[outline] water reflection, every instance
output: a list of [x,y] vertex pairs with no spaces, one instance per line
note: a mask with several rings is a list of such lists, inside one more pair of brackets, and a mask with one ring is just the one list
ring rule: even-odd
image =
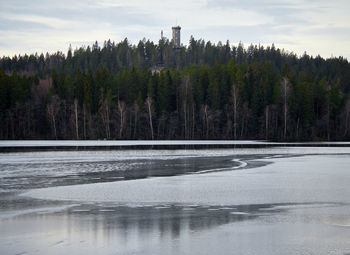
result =
[[277,205],[244,205],[227,207],[211,206],[191,206],[171,205],[149,206],[138,206],[134,207],[122,206],[105,206],[88,205],[84,205],[74,206],[54,213],[45,211],[38,213],[32,213],[20,216],[22,219],[34,219],[47,220],[51,221],[57,218],[65,219],[67,226],[67,230],[71,232],[77,232],[81,231],[95,233],[103,232],[104,238],[109,238],[115,234],[124,236],[124,241],[132,241],[137,234],[139,240],[154,233],[156,236],[176,239],[182,235],[209,229],[232,222],[248,220],[261,216],[283,211],[285,209],[274,209]]
[[[107,205],[82,204],[57,211],[57,208],[49,208],[27,213],[23,210],[23,215],[9,217],[0,221],[0,226],[4,231],[0,236],[0,247],[4,254],[14,254],[36,250],[36,254],[46,254],[48,248],[55,246],[55,250],[59,252],[60,248],[65,249],[75,247],[80,247],[83,243],[87,243],[93,247],[108,247],[107,250],[118,247],[119,251],[123,250],[122,254],[131,252],[136,249],[142,249],[150,245],[171,244],[179,240],[185,241],[189,236],[227,223],[252,219],[266,213],[259,211],[263,206],[213,207],[170,205],[146,206],[133,207]],[[35,237],[35,243],[30,242]],[[31,237],[26,239],[27,235]],[[80,252],[76,254],[84,254]]]
[[[89,253],[98,249],[115,254],[151,254],[147,248],[157,249],[164,246],[175,254],[180,249],[189,249],[190,244],[187,240],[196,240],[196,236],[205,233],[209,233],[219,227],[232,223],[247,222],[260,218],[269,218],[286,213],[291,214],[290,210],[296,209],[300,210],[320,207],[329,208],[341,205],[333,204],[287,204],[269,204],[226,206],[210,206],[165,204],[154,206],[124,206],[109,204],[84,204],[76,205],[66,208],[61,207],[61,210],[44,209],[40,211],[12,217],[0,221],[0,227],[6,231],[8,235],[14,238],[18,236],[23,238],[17,242],[22,250],[17,250],[13,238],[11,247],[8,237],[0,233],[0,247],[5,251],[12,251],[4,254],[14,254],[22,252],[30,252],[35,249],[37,254],[46,254],[54,246],[57,253],[73,249],[75,254],[85,254],[81,249],[82,245],[87,245],[92,249]],[[26,235],[36,239],[34,244],[30,242],[31,239],[26,240]],[[157,250],[156,254],[163,254]],[[28,230],[28,235],[24,232]]]
[[236,221],[249,220],[262,214],[261,206],[251,205],[253,206],[225,207],[210,207],[192,206],[188,207],[172,205],[137,207],[99,207],[83,205],[78,207],[74,207],[59,213],[74,222],[74,226],[68,226],[71,228],[81,229],[90,226],[90,230],[95,233],[99,228],[107,230],[107,236],[110,229],[115,229],[125,233],[133,233],[137,232],[140,235],[149,235],[149,233],[159,232],[159,236],[165,236],[169,234],[174,238],[179,237],[183,232],[194,231],[199,231],[212,228],[224,224]]

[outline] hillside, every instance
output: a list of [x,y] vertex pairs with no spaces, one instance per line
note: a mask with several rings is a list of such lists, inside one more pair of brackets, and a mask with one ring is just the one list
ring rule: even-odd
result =
[[130,45],[126,39],[118,44],[107,40],[102,47],[96,44],[63,53],[2,57],[0,63],[0,139],[262,139],[286,141],[297,140],[349,140],[350,110],[350,65],[346,59],[340,58],[324,59],[320,56],[312,57],[305,54],[300,57],[274,47],[250,46],[246,48],[241,44],[232,47],[229,42],[215,44],[191,38],[189,46],[174,50],[172,42],[164,38],[157,44],[142,39],[137,45]]

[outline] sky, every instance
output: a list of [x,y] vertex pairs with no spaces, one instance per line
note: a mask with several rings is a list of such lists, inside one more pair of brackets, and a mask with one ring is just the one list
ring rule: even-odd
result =
[[270,45],[274,43],[276,47],[301,55],[305,52],[314,56],[320,55],[325,58],[342,56],[350,60],[350,0],[344,0],[168,0],[44,0],[0,0],[0,56],[8,56],[62,51],[66,53],[70,45],[74,48],[91,45],[97,40],[100,44],[109,39],[118,43],[126,37],[133,45],[144,38],[158,42],[161,29],[166,37],[171,38],[171,26],[181,25],[181,43],[187,45],[192,34],[195,39],[202,39],[216,43],[220,41],[225,43],[228,39],[233,46],[241,42],[247,47],[252,44]]

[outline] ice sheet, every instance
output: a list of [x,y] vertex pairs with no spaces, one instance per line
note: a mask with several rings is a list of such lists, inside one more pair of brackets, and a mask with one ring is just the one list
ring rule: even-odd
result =
[[276,159],[269,159],[276,163],[267,166],[239,171],[230,171],[209,173],[198,175],[192,175],[152,178],[140,180],[80,185],[32,190],[22,195],[42,199],[85,201],[106,201],[124,204],[157,204],[161,203],[223,205],[275,203],[285,203],[324,202],[328,201],[350,203],[350,172],[347,168],[350,164],[350,157],[346,155],[323,155],[321,156],[308,156]]

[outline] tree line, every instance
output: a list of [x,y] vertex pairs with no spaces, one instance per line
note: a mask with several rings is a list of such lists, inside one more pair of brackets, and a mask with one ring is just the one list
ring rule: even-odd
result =
[[175,50],[171,41],[163,38],[158,44],[144,40],[133,46],[126,39],[118,44],[107,40],[101,48],[97,43],[89,47],[82,47],[73,51],[70,47],[66,55],[59,52],[54,54],[6,57],[0,58],[0,139],[263,139],[283,141],[304,140],[348,140],[350,136],[349,128],[350,122],[350,70],[348,61],[342,57],[326,59],[304,55],[300,57],[274,47],[250,46],[246,48],[241,44],[232,47],[228,42],[215,44],[191,38],[188,46]]

